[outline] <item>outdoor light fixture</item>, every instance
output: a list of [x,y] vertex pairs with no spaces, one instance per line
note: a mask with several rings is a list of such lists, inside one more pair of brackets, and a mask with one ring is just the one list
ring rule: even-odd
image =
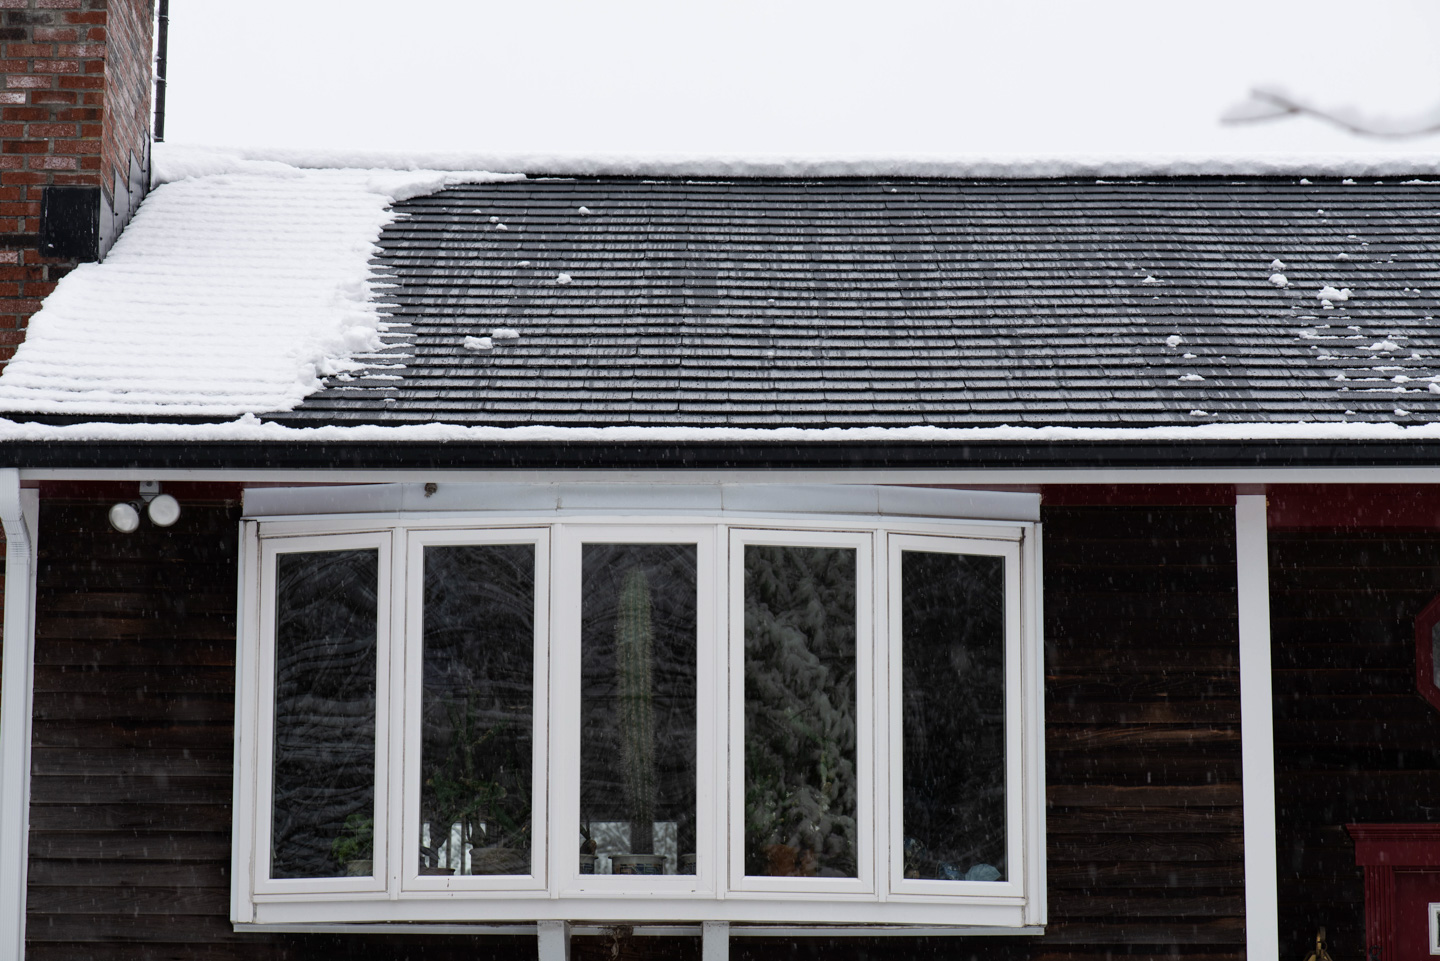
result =
[[140,515],[136,505],[126,502],[120,502],[115,504],[110,508],[108,516],[109,522],[114,529],[122,533],[131,533],[138,528],[140,521]]
[[114,529],[122,533],[131,533],[138,529],[142,508],[155,527],[169,527],[177,521],[181,512],[180,504],[172,495],[161,493],[159,481],[145,481],[140,483],[138,501],[119,501],[110,508],[108,516],[109,522]]
[[172,525],[178,520],[180,513],[180,507],[177,500],[169,494],[159,494],[148,501],[148,508],[147,513],[151,522],[159,527],[168,527]]

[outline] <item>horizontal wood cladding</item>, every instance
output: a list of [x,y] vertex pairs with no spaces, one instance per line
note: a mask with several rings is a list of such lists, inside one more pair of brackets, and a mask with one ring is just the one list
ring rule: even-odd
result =
[[318,957],[394,961],[398,959],[534,959],[534,938],[326,935],[237,935],[228,922],[238,508],[221,500],[183,502],[181,520],[170,530],[144,524],[131,536],[114,533],[105,520],[109,499],[42,498],[39,573],[29,883],[27,902],[27,961],[299,961]]
[[1238,959],[1244,956],[1243,851],[1234,517],[1231,507],[1062,507],[1046,509],[1044,591],[1046,659],[1047,842],[1051,925],[1032,958],[1164,957]]
[[[106,500],[43,499],[28,933],[30,961],[286,961],[331,956],[368,961],[534,958],[534,938],[426,936],[235,934],[228,923],[237,511],[232,503],[188,503],[176,528],[117,535],[105,523]],[[1047,764],[1051,923],[1044,937],[734,939],[730,955],[737,959],[1012,959],[1016,961],[1094,961],[1119,957],[1236,961],[1243,955],[1243,876],[1232,510],[1212,507],[1079,507],[1046,510]],[[631,937],[576,938],[576,961],[622,958],[699,958],[699,940]]]
[[1270,538],[1271,609],[1274,674],[1279,887],[1282,956],[1302,957],[1320,925],[1326,926],[1333,955],[1359,957],[1365,952],[1363,872],[1354,864],[1354,846],[1344,829],[1346,823],[1434,822],[1440,819],[1440,716],[1415,689],[1414,618],[1440,591],[1440,532],[1399,530],[1379,525],[1372,529],[1271,531]]

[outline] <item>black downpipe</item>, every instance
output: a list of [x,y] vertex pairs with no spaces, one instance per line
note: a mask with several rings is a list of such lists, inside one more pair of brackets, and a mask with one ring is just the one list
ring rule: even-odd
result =
[[154,142],[164,142],[164,136],[166,95],[166,83],[169,9],[169,0],[159,0],[157,30],[157,45],[155,67],[155,95]]

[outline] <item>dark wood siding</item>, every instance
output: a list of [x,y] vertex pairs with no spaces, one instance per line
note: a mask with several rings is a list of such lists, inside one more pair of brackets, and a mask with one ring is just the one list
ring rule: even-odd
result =
[[1319,925],[1327,926],[1333,956],[1360,958],[1364,952],[1362,871],[1354,865],[1354,848],[1343,826],[1347,823],[1433,822],[1440,818],[1440,715],[1415,691],[1414,618],[1440,591],[1440,532],[1308,530],[1270,533],[1271,600],[1276,736],[1278,851],[1282,956],[1303,957]]
[[1243,956],[1243,870],[1234,509],[1206,507],[1075,507],[1045,511],[1046,725],[1050,926],[1045,942],[1072,945],[1075,956],[1104,957],[1106,951],[1238,959]]
[[[104,522],[105,500],[46,499],[42,504],[29,934],[31,959],[262,959],[336,957],[367,959],[534,958],[534,938],[236,935],[227,923],[237,517],[234,504],[188,502],[177,528],[118,536]],[[1051,928],[1043,938],[734,940],[734,958],[1001,958],[1055,961],[1129,956],[1234,961],[1244,954],[1232,511],[1222,508],[1068,507],[1046,511],[1047,746]],[[620,941],[619,957],[698,958],[697,939]],[[613,958],[611,939],[578,939],[576,958]]]
[[534,958],[534,939],[424,937],[236,935],[228,920],[238,512],[233,503],[185,503],[180,523],[166,531],[145,525],[128,537],[111,531],[104,516],[109,501],[42,500],[27,935],[29,961],[180,961],[184,959],[431,959]]

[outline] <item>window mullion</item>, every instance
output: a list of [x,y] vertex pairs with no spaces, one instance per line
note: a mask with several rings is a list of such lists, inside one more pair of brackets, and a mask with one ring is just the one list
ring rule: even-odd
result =
[[383,851],[386,889],[390,900],[399,899],[404,859],[403,832],[405,813],[405,760],[411,753],[406,751],[406,654],[409,644],[407,628],[407,595],[409,587],[406,575],[408,552],[403,530],[390,531],[389,616],[382,648],[387,669],[387,697],[385,750],[376,749],[384,758],[384,764],[376,766],[386,780],[377,786],[377,797],[384,796],[387,802],[385,838],[376,840],[377,851]]
[[891,628],[892,578],[887,531],[877,531],[873,552],[873,560],[872,673],[871,679],[873,731],[871,777],[872,792],[873,884],[879,901],[887,901],[891,886],[891,836],[892,786],[898,781],[900,761],[898,747],[892,739],[891,695],[890,678],[897,651]]

